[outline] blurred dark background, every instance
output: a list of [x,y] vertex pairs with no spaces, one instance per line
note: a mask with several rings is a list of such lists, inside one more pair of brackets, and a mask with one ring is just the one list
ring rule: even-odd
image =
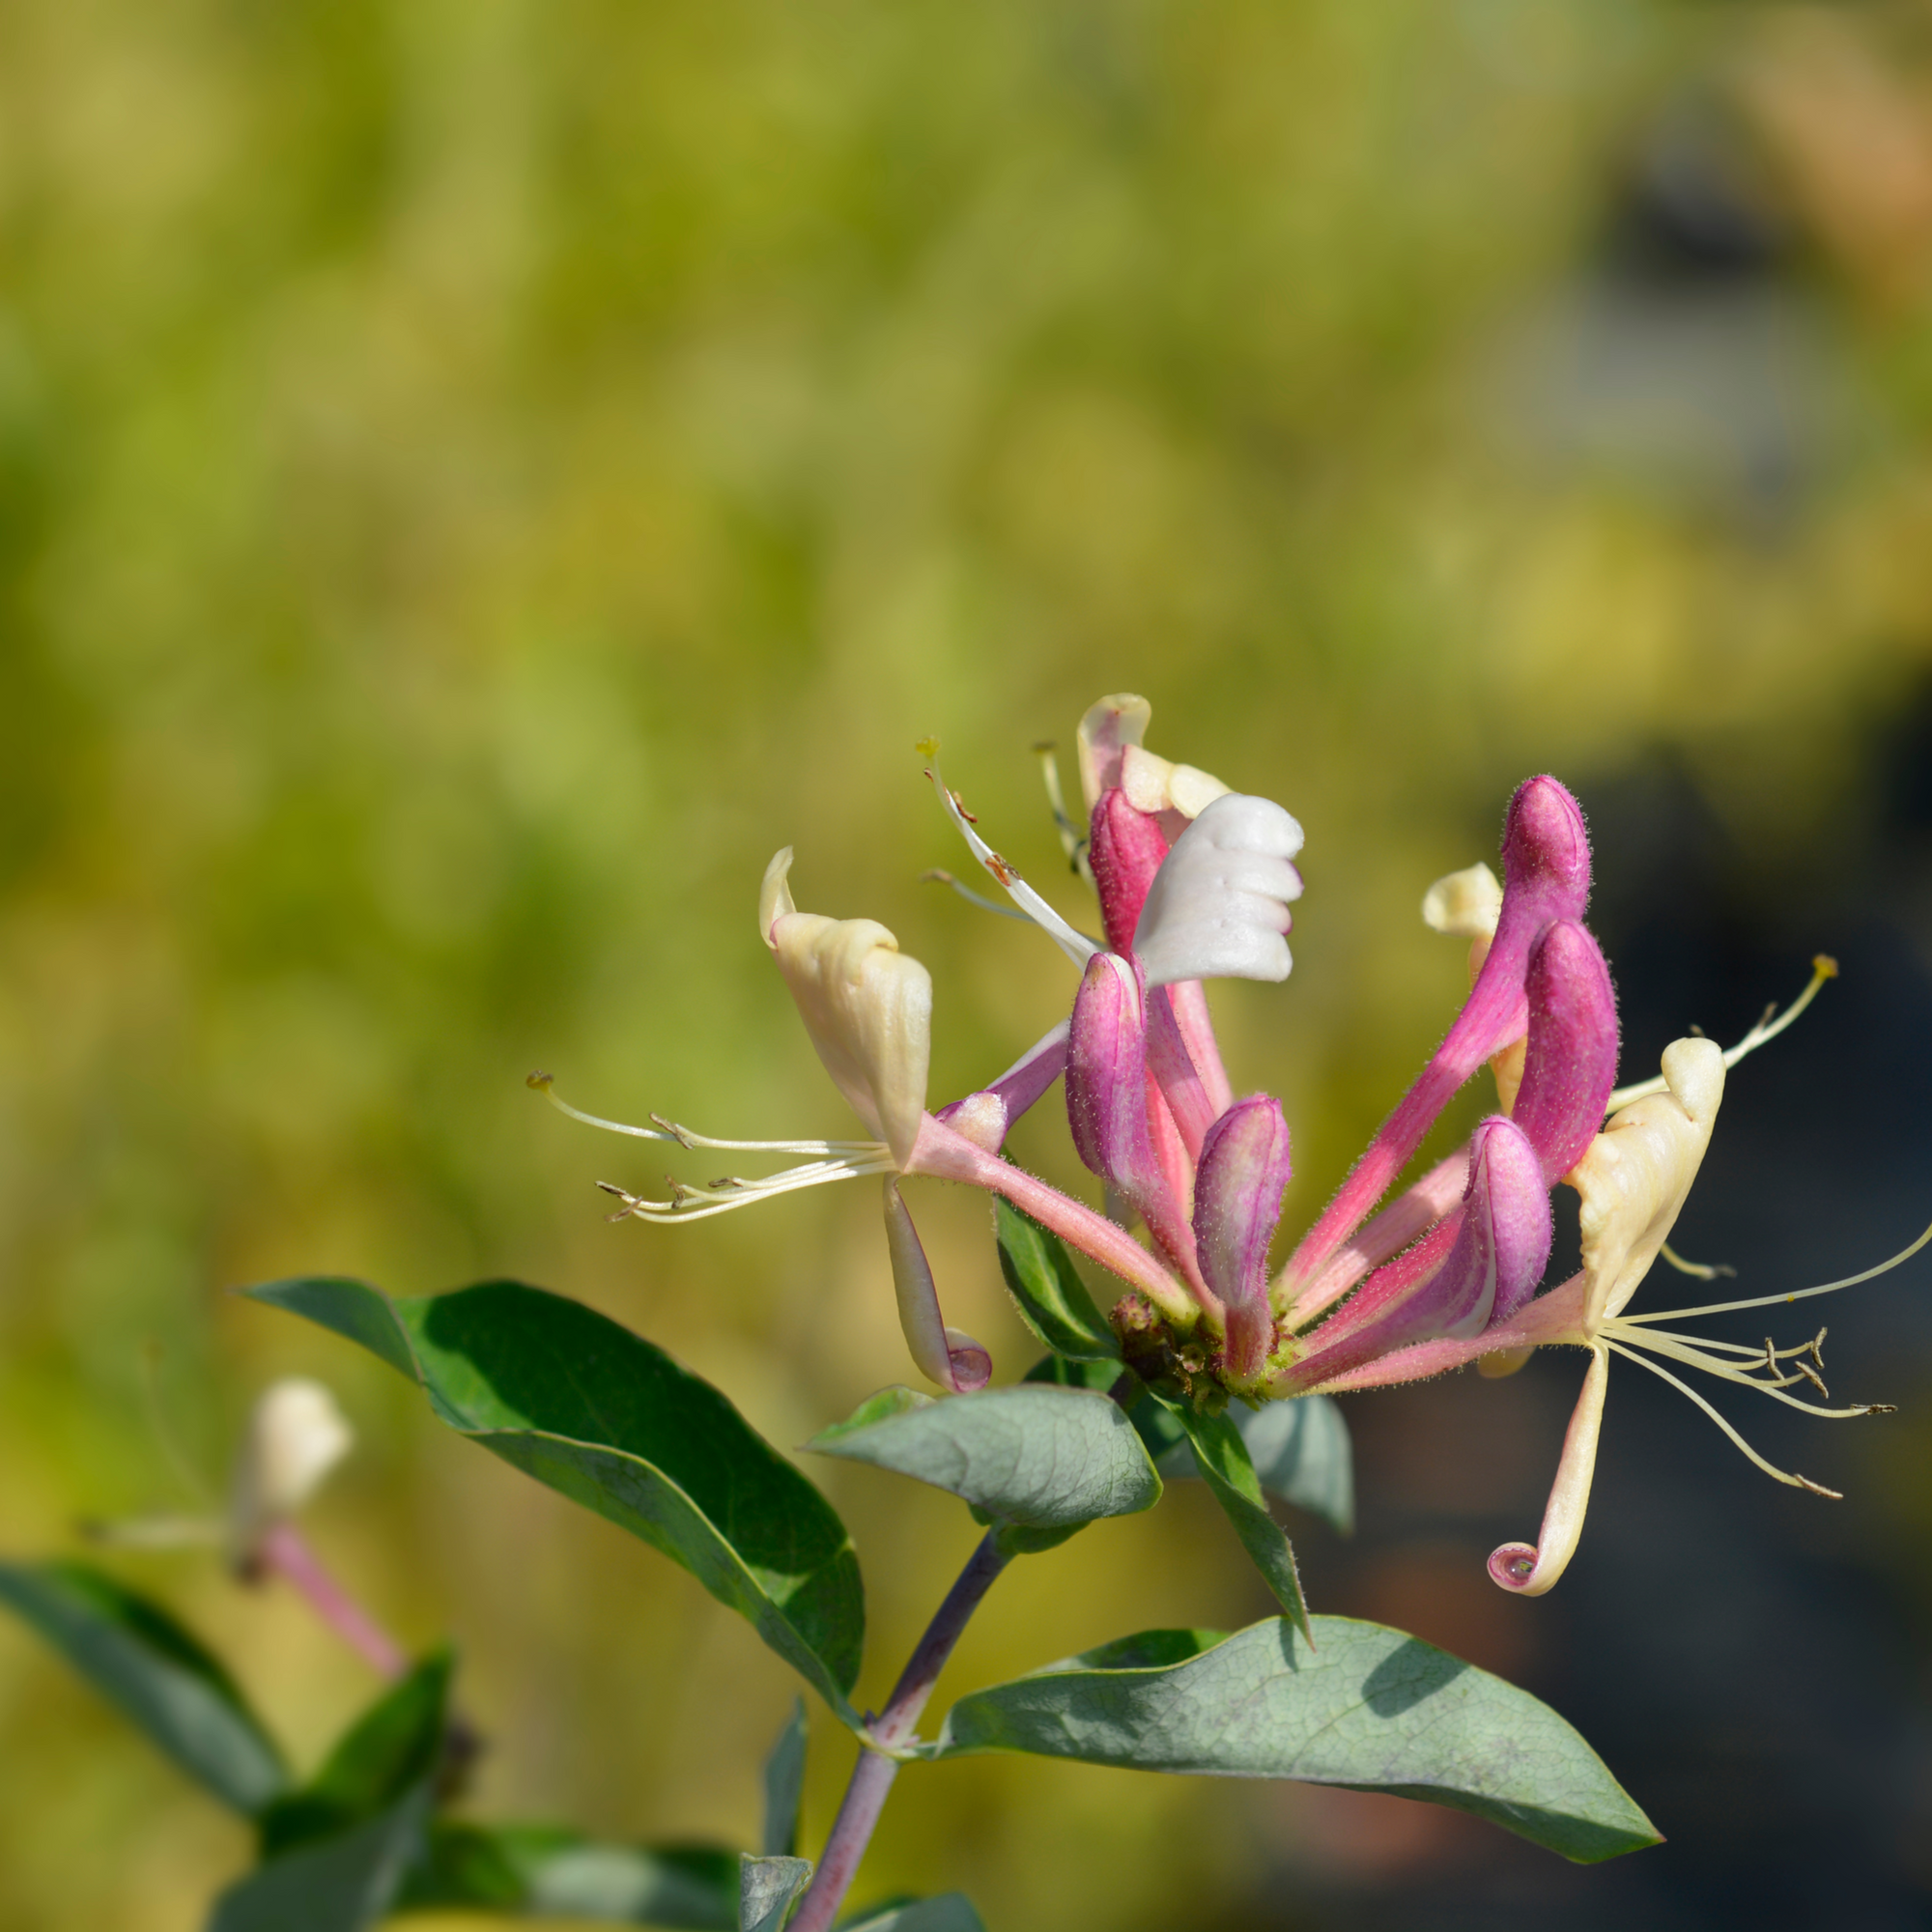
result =
[[[999,846],[1073,908],[1028,750],[1109,690],[1152,697],[1155,748],[1286,803],[1309,831],[1292,981],[1215,996],[1236,1083],[1282,1094],[1296,1138],[1288,1229],[1306,1224],[1441,1032],[1463,987],[1462,952],[1415,917],[1432,878],[1491,854],[1511,786],[1552,769],[1589,809],[1633,1081],[1690,1024],[1730,1040],[1830,951],[1844,970],[1797,1028],[1738,1069],[1676,1245],[1762,1293],[1834,1277],[1896,1252],[1932,1215],[1932,8],[1534,0],[1166,4],[529,0],[15,0],[0,22],[0,1547],[70,1549],[78,1519],[184,1507],[156,1446],[144,1357],[189,1456],[217,1480],[254,1390],[290,1369],[331,1380],[362,1439],[310,1524],[327,1558],[414,1644],[455,1634],[488,1753],[474,1804],[634,1836],[751,1836],[757,1758],[790,1702],[784,1670],[669,1565],[441,1433],[384,1370],[225,1291],[288,1271],[353,1271],[408,1293],[510,1272],[578,1294],[672,1346],[786,1444],[906,1374],[869,1194],[831,1189],[686,1231],[605,1226],[591,1180],[654,1181],[654,1163],[553,1117],[521,1085],[541,1065],[580,1105],[743,1136],[848,1130],[753,930],[759,871],[789,841],[801,905],[884,919],[936,977],[935,1095],[976,1086],[1055,1018],[1071,988],[1051,952],[916,882],[957,859],[911,748],[929,731]],[[1620,1925],[1912,1926],[1932,1917],[1932,1262],[1734,1334],[1796,1341],[1825,1320],[1833,1394],[1900,1403],[1898,1416],[1835,1424],[1718,1397],[1765,1455],[1847,1493],[1839,1504],[1775,1486],[1662,1383],[1620,1362],[1583,1548],[1550,1597],[1506,1601],[1482,1559],[1537,1524],[1581,1358],[1353,1399],[1362,1524],[1351,1542],[1295,1526],[1316,1605],[1400,1623],[1549,1697],[1596,1745],[1671,1842],[1605,1868],[1577,1871],[1457,1815],[1394,1800],[977,1759],[903,1779],[861,1889],[967,1888],[994,1927]],[[0,1919],[26,1932],[191,1927],[243,1840],[11,1626],[0,1631]],[[941,1688],[947,1693],[1152,1624],[1238,1625],[1268,1610],[1204,1497],[1179,1485],[1153,1517],[1098,1525],[1004,1580]],[[205,1557],[128,1554],[124,1574],[180,1606],[310,1757],[372,1687],[285,1598],[238,1592]],[[947,1499],[819,1467],[867,1563],[875,1700],[971,1540]],[[981,1200],[925,1187],[915,1202],[954,1319],[1016,1377],[1031,1357],[998,1285]],[[823,1833],[849,1759],[821,1728],[807,1810]],[[1021,1145],[1056,1179],[1085,1182],[1047,1119]],[[1638,1307],[1714,1297],[1662,1274]]]

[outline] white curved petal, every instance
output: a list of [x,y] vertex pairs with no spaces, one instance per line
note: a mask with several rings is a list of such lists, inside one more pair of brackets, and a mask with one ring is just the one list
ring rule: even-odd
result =
[[1287,978],[1293,963],[1284,936],[1292,924],[1289,906],[1302,893],[1302,881],[1292,861],[1303,844],[1302,828],[1282,807],[1257,796],[1231,793],[1211,801],[1180,836],[1154,876],[1136,929],[1134,948],[1152,985],[1228,976],[1276,981]]

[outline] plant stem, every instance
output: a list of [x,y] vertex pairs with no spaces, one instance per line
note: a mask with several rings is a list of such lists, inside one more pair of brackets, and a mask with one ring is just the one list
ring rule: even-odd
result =
[[788,1927],[788,1932],[828,1932],[858,1869],[898,1769],[898,1761],[887,1752],[907,1743],[946,1663],[972,1615],[1010,1558],[998,1549],[995,1531],[987,1531],[939,1608],[904,1668],[885,1709],[869,1729],[882,1750],[864,1746],[812,1881]]
[[400,1679],[409,1665],[404,1650],[350,1595],[326,1569],[296,1526],[285,1520],[273,1524],[261,1538],[254,1554],[262,1570],[281,1576],[306,1599],[319,1617],[385,1678]]

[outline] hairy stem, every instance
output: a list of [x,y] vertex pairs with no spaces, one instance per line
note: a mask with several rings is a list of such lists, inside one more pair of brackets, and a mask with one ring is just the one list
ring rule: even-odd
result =
[[385,1678],[399,1679],[409,1666],[406,1653],[326,1570],[304,1538],[293,1524],[284,1520],[271,1526],[261,1539],[255,1553],[262,1571],[281,1576],[306,1599],[322,1620]]
[[939,1608],[895,1685],[886,1708],[869,1729],[881,1749],[863,1747],[812,1881],[788,1927],[788,1932],[827,1932],[844,1898],[874,1830],[899,1765],[888,1752],[907,1743],[946,1663],[969,1621],[1009,1558],[998,1548],[995,1532],[988,1530]]

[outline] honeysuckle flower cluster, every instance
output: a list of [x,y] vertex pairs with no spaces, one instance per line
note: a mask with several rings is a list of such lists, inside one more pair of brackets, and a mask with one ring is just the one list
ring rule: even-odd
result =
[[[942,1389],[967,1394],[990,1378],[987,1350],[944,1321],[936,1285],[900,1187],[915,1176],[967,1183],[1006,1198],[1125,1286],[1111,1317],[1130,1368],[1208,1407],[1395,1384],[1473,1363],[1506,1375],[1540,1346],[1575,1345],[1591,1356],[1538,1543],[1495,1550],[1489,1570],[1505,1590],[1537,1595],[1556,1581],[1577,1547],[1590,1490],[1610,1355],[1637,1360],[1690,1396],[1766,1471],[1783,1482],[1833,1494],[1769,1464],[1662,1361],[1698,1368],[1822,1416],[1863,1416],[1878,1406],[1822,1406],[1789,1391],[1822,1382],[1822,1341],[1755,1350],[1663,1329],[1625,1309],[1665,1244],[1709,1144],[1728,1066],[1794,1020],[1834,968],[1824,958],[1802,999],[1726,1052],[1698,1036],[1666,1048],[1660,1078],[1617,1092],[1619,1033],[1608,966],[1585,923],[1592,858],[1580,808],[1553,777],[1528,779],[1510,801],[1501,837],[1501,879],[1480,865],[1436,882],[1422,903],[1428,924],[1470,941],[1470,993],[1440,1045],[1278,1272],[1268,1261],[1292,1171],[1290,1128],[1276,1098],[1236,1094],[1219,1053],[1204,986],[1214,978],[1285,981],[1303,831],[1285,808],[1147,750],[1148,702],[1119,694],[1090,708],[1077,733],[1086,825],[1067,819],[1049,754],[1048,784],[1070,862],[1096,894],[1100,940],[1075,929],[991,847],[923,745],[942,807],[982,867],[1078,970],[1068,1015],[987,1086],[934,1110],[927,1105],[932,980],[881,923],[799,912],[790,892],[791,848],[770,862],[759,896],[758,926],[823,1063],[869,1138],[766,1142],[711,1139],[655,1115],[651,1127],[626,1126],[552,1101],[584,1122],[688,1149],[797,1154],[800,1163],[763,1177],[730,1177],[650,1200],[602,1182],[622,1203],[612,1219],[690,1220],[833,1179],[878,1177],[899,1313],[913,1361]],[[1098,1208],[1054,1188],[1002,1154],[1010,1126],[1060,1083],[1077,1154],[1101,1182]],[[1488,1064],[1497,1102],[1462,1148],[1387,1201],[1450,1099]],[[1565,1182],[1580,1194],[1582,1269],[1540,1294],[1552,1242],[1552,1190]],[[1693,1317],[1800,1298],[1783,1294],[1674,1313]]]

